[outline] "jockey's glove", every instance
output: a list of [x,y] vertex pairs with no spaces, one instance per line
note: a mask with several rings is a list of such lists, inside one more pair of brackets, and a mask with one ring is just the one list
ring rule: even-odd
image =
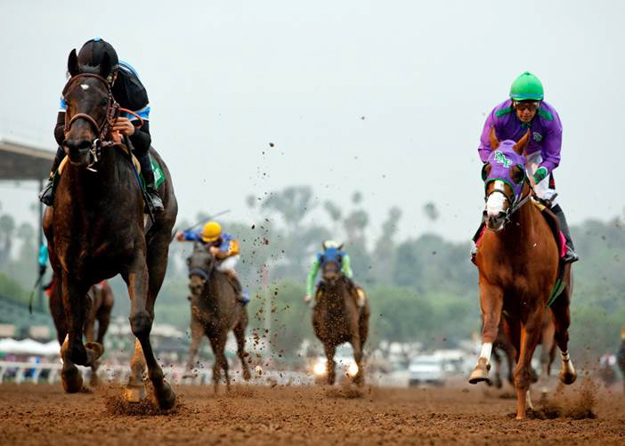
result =
[[533,177],[535,184],[539,183],[547,177],[548,173],[548,171],[546,167],[539,167],[535,173],[534,173]]

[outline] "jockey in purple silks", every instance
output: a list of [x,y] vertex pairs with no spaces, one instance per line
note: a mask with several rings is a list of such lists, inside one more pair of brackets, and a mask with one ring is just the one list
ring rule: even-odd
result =
[[[560,228],[566,239],[566,252],[563,262],[574,262],[579,259],[575,252],[568,225],[560,205],[555,203],[556,195],[553,171],[560,164],[562,139],[562,125],[556,110],[549,104],[543,101],[544,93],[542,84],[538,78],[529,72],[525,72],[518,77],[511,86],[510,98],[494,108],[487,118],[483,129],[478,150],[481,161],[486,162],[492,151],[489,136],[493,126],[499,141],[510,140],[518,141],[529,129],[531,136],[526,152],[526,173],[532,180],[533,190],[537,197],[543,200],[551,207],[551,211],[558,217]],[[478,247],[474,244],[471,254],[473,259]]]

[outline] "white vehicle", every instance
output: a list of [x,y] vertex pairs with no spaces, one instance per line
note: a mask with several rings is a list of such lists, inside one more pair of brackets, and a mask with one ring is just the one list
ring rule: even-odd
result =
[[444,359],[438,356],[432,355],[421,355],[412,359],[408,369],[409,373],[409,386],[414,386],[426,384],[443,386],[447,375]]

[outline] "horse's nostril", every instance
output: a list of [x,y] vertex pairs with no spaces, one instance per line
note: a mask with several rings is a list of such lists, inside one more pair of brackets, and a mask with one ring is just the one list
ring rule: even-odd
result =
[[89,141],[85,139],[80,139],[82,140],[69,140],[65,142],[65,146],[66,146],[70,153],[74,153],[89,150],[90,146],[91,145]]

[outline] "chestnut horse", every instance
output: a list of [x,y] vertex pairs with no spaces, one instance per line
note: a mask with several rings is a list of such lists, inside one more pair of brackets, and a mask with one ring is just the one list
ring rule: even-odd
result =
[[353,382],[360,385],[364,384],[364,374],[363,351],[368,334],[369,304],[367,299],[363,307],[359,309],[357,305],[358,293],[357,289],[353,282],[341,273],[341,258],[340,251],[334,247],[325,250],[322,260],[322,281],[319,285],[316,294],[316,302],[313,310],[312,321],[315,334],[323,344],[327,360],[327,382],[330,386],[335,383],[336,365],[334,358],[336,347],[348,341],[352,345],[355,361],[359,369],[353,378]]
[[125,396],[128,401],[137,402],[146,397],[143,373],[146,365],[159,408],[166,409],[174,406],[176,397],[156,359],[150,340],[150,334],[154,317],[154,304],[165,275],[169,245],[177,211],[177,205],[168,168],[155,150],[149,152],[161,167],[165,178],[158,190],[166,209],[156,215],[149,231],[144,228],[144,200],[137,173],[128,155],[129,146],[121,142],[110,131],[120,111],[106,78],[113,68],[107,55],[99,67],[79,67],[75,49],[69,55],[68,69],[71,76],[63,92],[67,106],[64,147],[68,160],[58,182],[53,207],[48,208],[44,217],[44,229],[48,242],[51,263],[56,274],[59,278],[68,331],[61,350],[63,360],[62,381],[66,393],[78,392],[82,387],[82,377],[75,364],[89,366],[103,353],[103,347],[94,341],[83,344],[82,334],[86,315],[87,293],[91,286],[120,273],[126,283],[131,301],[129,321],[136,340],[131,366],[132,372]]
[[[497,335],[502,313],[505,310],[504,328],[515,349],[517,363],[513,373],[517,399],[516,419],[523,419],[530,386],[530,362],[541,337],[544,315],[557,279],[559,264],[559,252],[557,243],[546,220],[538,208],[529,202],[533,190],[525,171],[525,149],[529,140],[530,131],[517,142],[507,140],[498,142],[494,129],[490,132],[493,151],[483,169],[482,175],[485,182],[485,201],[484,220],[488,230],[483,235],[476,259],[476,264],[479,270],[479,289],[483,323],[481,352],[476,365],[470,376],[469,382],[473,384],[488,380],[492,347]],[[555,327],[555,338],[561,353],[562,364],[559,378],[565,384],[572,384],[577,376],[568,352],[568,329],[570,322],[569,306],[572,293],[572,279],[570,264],[566,264],[564,272],[564,289],[551,305]]]
[[[96,342],[103,345],[105,335],[109,326],[111,313],[114,305],[114,296],[111,288],[107,281],[101,282],[103,283],[92,286],[87,293],[87,315],[84,325],[84,334],[86,342]],[[58,342],[62,345],[68,332],[66,318],[63,305],[61,289],[55,276],[52,281],[49,287],[49,307],[56,328]],[[90,385],[94,387],[99,383],[97,372],[99,365],[99,361],[95,360],[91,365],[91,370]],[[97,321],[97,337],[95,337],[95,329]]]

